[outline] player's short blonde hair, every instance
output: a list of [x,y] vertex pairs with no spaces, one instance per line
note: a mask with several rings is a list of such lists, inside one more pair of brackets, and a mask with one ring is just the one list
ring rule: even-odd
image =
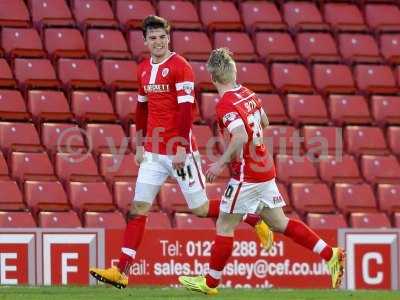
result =
[[207,62],[207,69],[211,76],[213,81],[221,84],[225,84],[236,81],[236,67],[234,59],[232,58],[233,54],[229,49],[225,48],[217,48],[219,49],[214,49],[211,53]]

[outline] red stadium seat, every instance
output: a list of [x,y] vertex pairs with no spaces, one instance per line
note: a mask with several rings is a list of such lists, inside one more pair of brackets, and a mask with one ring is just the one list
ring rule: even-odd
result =
[[400,155],[400,127],[388,127],[387,134],[387,140],[390,148],[393,153],[397,155]]
[[115,181],[135,181],[138,174],[139,167],[136,165],[134,156],[132,153],[123,155],[116,154],[102,153],[99,159],[99,163],[100,173],[108,182]]
[[360,172],[356,161],[353,156],[352,156],[346,154],[338,158],[331,156],[321,157],[319,164],[319,174],[322,180],[328,183],[358,183],[362,182]]
[[136,89],[138,85],[137,78],[137,65],[135,61],[129,60],[103,60],[101,63],[102,77],[106,85],[107,85],[111,88],[126,89]]
[[268,72],[264,65],[260,63],[253,63],[241,62],[236,64],[237,70],[237,77],[239,82],[250,89],[256,92],[268,92],[272,90],[272,86],[269,79]]
[[296,47],[292,39],[288,33],[280,32],[257,32],[255,35],[255,43],[257,52],[260,57],[267,62],[272,61],[299,61],[300,57],[297,52]]
[[332,35],[327,33],[299,33],[296,37],[296,41],[300,54],[306,59],[310,62],[336,62],[340,60],[337,47],[334,39]]
[[295,124],[326,124],[328,120],[328,113],[324,101],[320,95],[314,95],[292,94],[287,94],[287,104],[288,114]]
[[[212,84],[209,73],[207,71],[205,62],[200,62],[190,61],[190,64],[193,70],[194,75],[195,79],[195,88],[202,91],[216,91],[216,87]],[[263,73],[267,72],[265,70]]]
[[161,188],[159,194],[160,205],[162,210],[168,213],[175,212],[189,212],[190,210],[188,207],[183,195],[177,183],[165,183]]
[[36,224],[30,212],[7,212],[3,211],[1,212],[0,213],[0,226],[3,228],[29,228],[36,227]]
[[114,211],[116,212],[88,212],[84,213],[84,227],[91,228],[106,228],[125,229],[126,225],[126,222],[123,216],[119,211]]
[[28,120],[29,116],[22,94],[17,90],[4,90],[0,89],[0,120]]
[[138,93],[135,91],[117,91],[114,98],[115,100],[115,105],[116,113],[119,119],[124,122],[134,122],[136,118],[136,109]]
[[135,124],[131,124],[129,128],[130,145],[133,152],[136,152],[136,126]]
[[364,21],[363,16],[356,4],[348,3],[326,3],[324,6],[324,15],[326,22],[330,24],[336,31],[350,31],[355,32],[360,31],[364,31],[367,29]]
[[174,50],[178,53],[182,55],[187,59],[194,60],[207,60],[212,49],[211,43],[208,37],[205,32],[185,31],[174,31],[172,34],[172,42]]
[[395,156],[391,155],[387,156],[381,156],[363,155],[361,161],[361,168],[364,178],[369,182],[373,184],[380,183],[400,183],[400,165]]
[[233,2],[219,1],[201,1],[199,8],[200,12],[201,20],[204,26],[209,30],[216,30],[220,29],[227,30],[239,30],[243,28],[243,26],[241,22],[239,13],[235,6]]
[[3,180],[8,180],[9,178],[8,173],[8,168],[7,163],[2,152],[0,150],[0,179]]
[[307,214],[307,225],[314,229],[331,229],[346,228],[348,227],[345,219],[343,215],[341,214],[321,214],[309,213],[311,214]]
[[332,197],[329,188],[326,184],[322,183],[313,184],[301,183],[293,183],[291,186],[291,197],[292,203],[297,212],[301,214],[310,213],[331,213],[335,212],[335,209]]
[[308,155],[313,154],[326,156],[326,155],[330,154],[334,155],[336,152],[343,151],[342,143],[341,128],[339,127],[310,126],[304,126],[303,131],[304,143],[305,149]]
[[40,142],[39,136],[33,124],[29,123],[4,122],[0,122],[0,148],[7,152],[12,150],[27,151],[37,151],[42,149]]
[[7,180],[0,180],[0,190],[2,194],[2,197],[0,197],[0,209],[3,210],[23,210],[25,207],[20,189],[19,189],[17,184],[15,181]]
[[29,0],[30,4],[32,17],[32,21],[37,24],[41,25],[54,26],[70,26],[74,25],[74,20],[70,11],[68,5],[65,0],[53,0],[49,1],[45,0]]
[[43,57],[45,53],[44,54],[42,43],[40,37],[38,33],[35,29],[31,28],[3,28],[2,33],[2,47],[6,53],[12,57]]
[[5,59],[1,58],[0,59],[0,86],[3,87],[14,87],[16,83],[14,79],[13,80],[13,75],[11,70],[10,67]]
[[68,182],[67,187],[68,195],[73,208],[82,212],[87,211],[109,211],[114,209],[113,201],[112,200],[112,196],[105,182]]
[[17,27],[28,27],[30,20],[29,12],[23,0],[16,0],[10,1],[6,0],[2,0],[0,3],[0,26]]
[[257,1],[245,1],[240,3],[240,9],[242,18],[247,31],[268,30],[281,29],[285,29],[286,27],[278,10],[275,4],[271,2]]
[[162,0],[158,2],[158,11],[160,16],[170,21],[173,25],[174,29],[201,29],[201,24],[194,4],[189,1],[168,1]]
[[240,32],[214,32],[214,48],[218,48],[225,47],[229,49],[233,52],[234,57],[236,61],[252,61],[256,60],[257,56],[255,53],[255,50],[250,38],[246,33]]
[[116,118],[111,101],[106,92],[102,92],[94,91],[74,91],[72,94],[71,103],[73,112],[75,116],[78,120],[93,121],[114,121]]
[[334,188],[336,201],[336,204],[340,211],[346,214],[352,212],[367,212],[376,211],[377,207],[375,197],[372,189],[370,185],[364,183],[360,184],[337,183]]
[[283,123],[287,121],[288,120],[283,103],[280,97],[276,94],[257,94],[257,96],[262,102],[262,104],[263,108],[267,115],[268,119],[270,123]]
[[355,77],[359,90],[369,93],[384,94],[391,94],[396,92],[400,89],[396,85],[395,78],[392,71],[389,66],[383,65],[357,65],[354,70]]
[[181,213],[176,213],[175,216],[175,220],[176,228],[181,229],[210,229],[214,230],[215,229],[215,225],[214,221],[210,218],[201,218],[191,214]]
[[114,183],[113,190],[113,194],[115,202],[116,205],[121,212],[125,215],[129,210],[131,205],[134,198],[134,194],[135,188],[136,183],[132,181],[127,182],[121,181],[117,181]]
[[317,182],[319,181],[316,170],[311,161],[305,156],[300,157],[296,158],[293,156],[288,155],[278,154],[275,159],[276,163],[276,167],[277,175],[278,180],[285,183],[294,182]]
[[385,213],[379,212],[375,212],[373,213],[352,213],[350,216],[349,222],[351,227],[354,228],[390,228],[391,226],[390,221]]
[[347,126],[344,131],[344,140],[348,153],[357,155],[364,154],[384,154],[388,153],[385,139],[383,133],[381,129],[377,127],[357,126]]
[[50,61],[46,59],[22,59],[19,58],[14,60],[14,70],[15,76],[19,83],[23,86],[33,87],[38,88],[42,87],[45,88],[54,88],[59,86],[55,71]]
[[72,116],[66,96],[62,92],[58,91],[29,90],[28,95],[28,106],[31,113],[35,121],[42,120],[46,120],[62,121],[71,120]]
[[112,9],[108,1],[88,0],[75,0],[72,7],[73,7],[74,15],[76,20],[80,26],[85,26],[108,27],[112,27],[118,25],[114,17]]
[[142,31],[135,30],[133,31],[129,31],[128,36],[128,41],[130,50],[134,57],[140,61],[143,57],[150,57],[149,50],[144,44],[144,39]]
[[336,124],[340,126],[344,124],[370,124],[372,120],[369,110],[367,101],[364,96],[358,95],[329,95],[329,109],[331,114],[331,118],[334,122]]
[[394,226],[398,228],[400,227],[400,213],[395,213],[394,216]]
[[116,2],[116,13],[119,23],[124,26],[131,28],[140,28],[143,20],[143,16],[156,15],[155,10],[150,1],[144,0],[146,1],[140,0],[121,0]]
[[39,227],[50,228],[77,228],[82,227],[78,216],[77,213],[71,210],[72,211],[64,212],[40,212],[38,215],[38,221]]
[[338,40],[341,54],[344,59],[350,62],[361,63],[366,63],[381,62],[381,58],[379,53],[379,49],[377,44],[373,37],[373,36],[365,34],[350,34],[344,33],[339,35]]
[[400,125],[400,97],[396,96],[384,96],[372,95],[371,100],[372,112],[376,121],[380,124],[390,124]]
[[326,93],[351,93],[355,92],[355,83],[353,79],[351,71],[349,67],[345,65],[335,64],[315,64],[313,67],[313,75],[314,81],[316,88],[319,92]]
[[219,98],[218,94],[214,93],[201,93],[201,102],[200,100],[201,105],[202,119],[209,123],[212,123],[216,121],[216,112],[215,107],[219,100]]
[[[271,149],[274,154],[292,154],[294,147],[293,141],[296,137],[300,138],[299,131],[295,127],[289,126],[284,126],[272,125],[264,128],[263,132],[264,140],[264,144],[270,149]],[[296,151],[300,151],[301,150],[298,145]]]
[[396,64],[400,63],[400,34],[383,34],[381,35],[380,36],[380,49],[383,56],[389,63],[393,63]]
[[168,216],[165,212],[150,212],[147,219],[146,229],[171,229],[171,224],[170,220]]
[[379,203],[379,206],[380,210],[385,212],[389,214],[390,215],[395,212],[400,212],[400,185],[398,184],[379,184],[377,187],[377,195]]
[[79,151],[86,152],[85,147],[84,139],[82,135],[82,130],[78,126],[73,124],[55,123],[42,123],[41,136],[42,142],[46,149],[53,153],[57,151],[60,152],[72,152]]
[[86,124],[86,133],[87,143],[92,151],[97,154],[98,153],[123,153],[127,151],[129,144],[127,139],[121,126],[116,124]]
[[307,93],[313,91],[311,80],[309,73],[304,65],[300,64],[289,64],[273,63],[272,66],[272,79],[275,87],[283,92],[288,92],[297,93],[295,92],[303,93]]
[[[213,134],[209,126],[197,125],[193,125],[192,128],[192,135],[195,137],[197,146],[198,147],[200,152],[210,151],[212,149],[207,149],[207,143],[213,138]],[[213,144],[210,145],[213,146]]]
[[303,30],[325,30],[329,28],[323,21],[320,13],[318,9],[314,3],[306,2],[299,2],[292,1],[284,3],[283,8],[284,18],[286,22],[292,29]]
[[102,86],[99,73],[94,60],[86,59],[78,59],[62,58],[58,60],[58,75],[63,84],[69,87],[80,88],[98,88]]
[[71,181],[92,181],[99,180],[99,175],[96,163],[93,157],[90,153],[77,154],[63,153],[57,153],[55,159],[55,167],[58,178],[63,182],[70,180]]
[[400,11],[399,7],[395,5],[377,4],[367,4],[365,7],[365,11],[366,21],[369,26],[373,29],[385,32],[400,31]]
[[116,30],[106,29],[89,29],[87,32],[87,36],[88,50],[90,54],[98,59],[109,58],[120,58],[129,59],[131,56],[126,42],[123,35],[120,31]]
[[27,180],[53,180],[55,179],[53,167],[47,154],[43,152],[39,153],[12,152],[10,159],[11,173],[11,177],[15,179],[20,182]]
[[216,199],[220,200],[222,197],[227,187],[227,183],[217,182],[215,183],[208,183],[206,187],[206,190],[208,199],[212,200],[216,200]]
[[52,57],[57,58],[61,57],[74,58],[83,58],[87,57],[84,40],[79,30],[71,28],[47,28],[44,32],[44,42],[46,50]]
[[62,211],[69,210],[70,206],[65,192],[62,185],[59,181],[25,181],[24,186],[24,192],[25,198],[27,205],[31,211],[35,214],[39,211]]

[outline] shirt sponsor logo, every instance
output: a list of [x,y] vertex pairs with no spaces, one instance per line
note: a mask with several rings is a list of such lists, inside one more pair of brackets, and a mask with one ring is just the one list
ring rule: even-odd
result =
[[144,89],[146,93],[159,93],[168,92],[170,91],[169,84],[149,84],[144,86]]
[[169,71],[169,69],[168,68],[164,68],[162,71],[162,73],[161,73],[164,78],[168,75]]
[[237,112],[231,112],[226,114],[225,114],[223,118],[223,121],[224,123],[231,122],[238,118],[239,116]]
[[188,95],[189,95],[191,94],[193,89],[192,90],[192,85],[190,84],[184,84],[183,87],[184,92]]

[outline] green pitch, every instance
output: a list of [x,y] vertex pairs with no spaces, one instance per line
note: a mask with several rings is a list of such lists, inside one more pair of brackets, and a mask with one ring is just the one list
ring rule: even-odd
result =
[[[107,300],[120,299],[127,300],[131,299],[150,300],[181,300],[188,299],[193,300],[206,299],[210,297],[181,289],[163,288],[129,288],[121,291],[114,288],[102,287],[3,287],[0,287],[0,300]],[[400,291],[392,292],[370,291],[358,291],[352,292],[344,291],[322,290],[284,290],[274,289],[268,290],[248,289],[221,289],[219,296],[212,296],[211,299],[216,300],[320,300],[345,300],[349,299],[354,300],[396,300],[400,299]]]

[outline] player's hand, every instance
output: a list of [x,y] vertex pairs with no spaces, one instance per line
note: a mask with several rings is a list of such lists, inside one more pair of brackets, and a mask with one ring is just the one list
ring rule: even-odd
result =
[[143,162],[144,158],[144,147],[142,146],[137,146],[136,148],[135,161],[137,165],[139,165]]
[[181,170],[184,168],[186,160],[186,150],[184,147],[178,146],[177,149],[177,151],[172,161],[172,165],[175,170]]
[[225,165],[222,163],[218,161],[217,162],[210,164],[208,169],[206,172],[206,181],[212,183],[217,178],[222,171]]

